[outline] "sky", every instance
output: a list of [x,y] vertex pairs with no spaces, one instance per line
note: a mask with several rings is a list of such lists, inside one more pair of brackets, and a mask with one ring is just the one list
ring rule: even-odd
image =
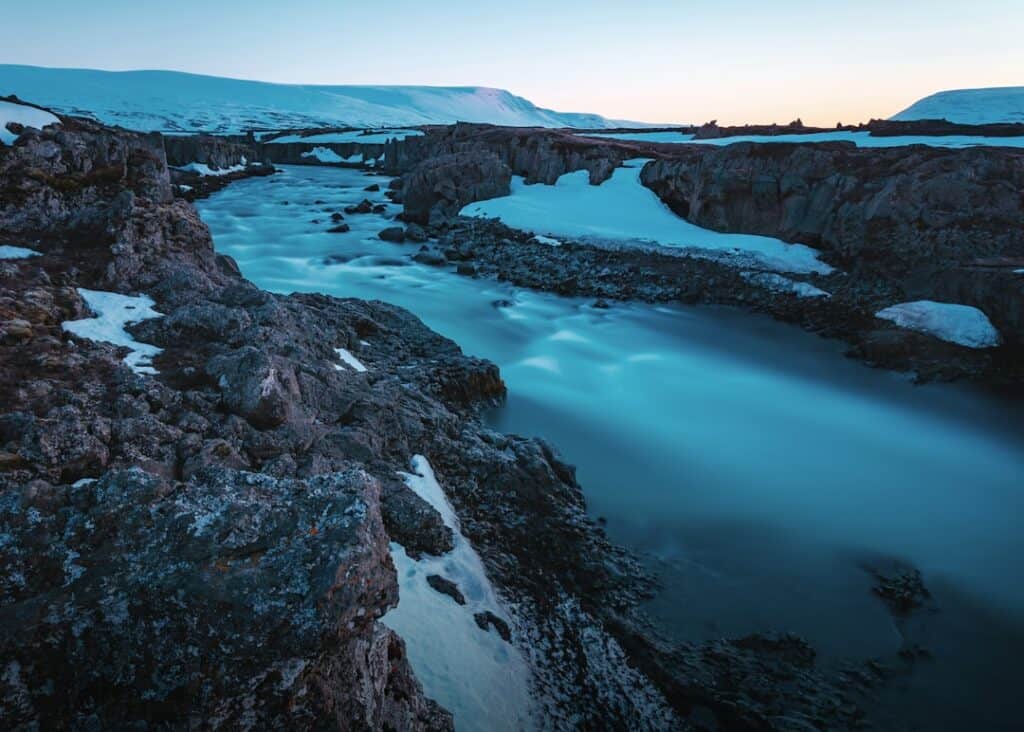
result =
[[291,0],[49,0],[45,3],[13,2],[3,10],[0,31],[0,63],[107,69],[165,69],[286,83],[474,85],[505,88],[544,107],[652,122],[702,123],[787,122],[798,117],[808,124],[832,125],[890,116],[922,97],[943,89],[1024,85],[1024,0],[841,0],[522,0],[502,3],[477,0]]

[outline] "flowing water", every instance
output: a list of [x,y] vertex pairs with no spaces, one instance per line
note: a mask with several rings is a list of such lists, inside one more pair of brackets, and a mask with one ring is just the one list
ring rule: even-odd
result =
[[387,179],[334,168],[290,166],[277,175],[235,183],[198,206],[219,250],[236,258],[245,276],[271,292],[309,291],[387,301],[406,307],[469,353],[498,362],[509,388],[508,402],[489,417],[498,429],[549,438],[575,466],[592,514],[606,519],[610,538],[639,551],[665,587],[647,608],[669,634],[688,641],[772,630],[796,631],[814,644],[824,661],[881,658],[899,668],[894,655],[902,643],[901,629],[876,597],[864,566],[898,559],[919,567],[940,609],[902,627],[934,654],[888,691],[879,714],[929,727],[1013,727],[1024,632],[1024,434],[1014,406],[951,385],[914,387],[905,376],[873,370],[842,357],[840,346],[766,318],[728,309],[624,304],[597,310],[587,301],[537,293],[418,264],[411,259],[419,245],[385,243],[375,237],[399,207],[380,215],[349,215],[350,234],[327,234],[330,212],[373,195],[361,188]]

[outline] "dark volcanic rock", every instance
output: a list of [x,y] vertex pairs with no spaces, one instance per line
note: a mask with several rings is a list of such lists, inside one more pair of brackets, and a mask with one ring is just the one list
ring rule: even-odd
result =
[[492,627],[506,642],[510,642],[511,638],[511,632],[507,623],[490,611],[485,611],[474,615],[474,620],[481,629],[485,631]]
[[874,593],[883,599],[893,613],[897,615],[906,615],[927,605],[931,599],[931,594],[925,586],[919,570],[909,567],[898,566],[885,569],[873,568],[869,570],[877,582],[873,589]]
[[385,241],[400,243],[405,240],[405,230],[401,227],[389,227],[379,232],[378,237]]
[[[0,639],[8,671],[2,701],[10,725],[36,721],[44,726],[85,725],[129,726],[140,720],[181,720],[216,717],[231,727],[255,719],[272,726],[314,725],[331,719],[334,726],[366,728],[445,725],[444,713],[418,698],[418,687],[407,672],[381,674],[401,651],[401,641],[375,621],[382,603],[395,602],[396,587],[388,574],[386,539],[376,507],[376,483],[363,473],[333,474],[299,482],[224,470],[206,471],[179,487],[139,470],[109,472],[99,481],[63,489],[63,497],[48,504],[7,491],[0,496],[6,533],[22,550],[5,554],[4,617]],[[18,617],[31,598],[37,619],[28,630]],[[341,691],[363,686],[364,697]],[[325,657],[324,639],[333,639]]]
[[356,205],[352,205],[345,207],[344,212],[351,215],[356,214],[368,214],[373,212],[374,204],[367,199],[365,199]]
[[[946,150],[921,146],[901,149],[859,149],[844,143],[821,145],[757,145],[744,143],[680,153],[680,159],[653,161],[642,170],[642,182],[687,220],[713,230],[761,234],[822,248],[832,261],[857,276],[869,276],[898,283],[902,300],[930,299],[972,305],[981,308],[1006,337],[1024,343],[1024,278],[1013,276],[1011,261],[1024,261],[1024,199],[1018,194],[1024,187],[1024,151],[1001,149]],[[993,266],[987,262],[997,257],[1010,258],[1006,266]]]
[[445,578],[435,574],[427,577],[428,584],[439,593],[444,594],[450,597],[459,605],[465,605],[465,599],[457,584]]
[[328,229],[328,233],[348,233],[351,229],[349,225],[345,223],[340,223],[340,224],[333,226]]
[[506,195],[510,192],[511,170],[492,152],[445,154],[428,160],[404,177],[402,195],[405,216],[408,221],[423,224],[429,223],[436,224],[457,214],[462,207],[472,202]]

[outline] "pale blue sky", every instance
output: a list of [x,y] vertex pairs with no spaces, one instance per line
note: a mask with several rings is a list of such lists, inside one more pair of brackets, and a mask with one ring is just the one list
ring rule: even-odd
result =
[[488,3],[465,0],[308,0],[301,2],[250,0],[52,0],[9,3],[1,15],[0,62],[110,69],[162,68],[270,81],[304,83],[480,85],[506,88],[546,107],[655,121],[787,121],[796,116],[822,125],[891,115],[924,95],[946,88],[1024,85],[1024,0],[859,0],[851,2],[812,0],[559,0]]

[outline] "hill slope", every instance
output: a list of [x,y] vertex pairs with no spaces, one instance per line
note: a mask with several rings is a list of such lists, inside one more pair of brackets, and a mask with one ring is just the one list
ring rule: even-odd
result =
[[142,131],[231,133],[254,129],[335,126],[374,127],[453,123],[461,121],[520,126],[607,128],[625,124],[593,114],[562,113],[537,107],[529,101],[503,90],[481,87],[359,86],[289,85],[206,76],[170,71],[138,71],[116,72],[79,69],[60,69],[0,64],[0,96],[12,94],[62,112],[93,116],[103,122]]
[[921,99],[891,119],[899,121],[907,121],[923,119],[945,119],[951,122],[964,124],[1011,123],[1024,123],[1024,86],[943,91]]

